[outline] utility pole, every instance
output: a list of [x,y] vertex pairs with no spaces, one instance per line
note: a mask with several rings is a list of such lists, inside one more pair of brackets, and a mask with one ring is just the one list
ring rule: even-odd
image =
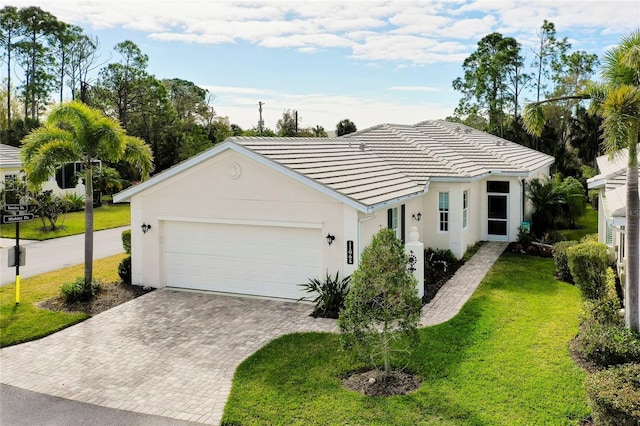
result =
[[262,107],[264,104],[263,102],[259,101],[258,106],[259,104],[259,121],[258,123],[259,133],[261,137],[263,134],[263,128],[264,122],[262,116]]
[[294,111],[295,115],[295,134],[297,137],[298,133],[298,111],[296,110]]

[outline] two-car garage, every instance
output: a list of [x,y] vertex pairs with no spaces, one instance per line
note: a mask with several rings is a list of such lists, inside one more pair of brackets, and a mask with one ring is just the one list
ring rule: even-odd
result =
[[220,223],[168,220],[162,222],[162,251],[166,286],[171,287],[265,296],[280,298],[297,299],[305,295],[299,285],[307,282],[309,278],[320,276],[322,255],[321,250],[323,239],[320,225],[281,223]]

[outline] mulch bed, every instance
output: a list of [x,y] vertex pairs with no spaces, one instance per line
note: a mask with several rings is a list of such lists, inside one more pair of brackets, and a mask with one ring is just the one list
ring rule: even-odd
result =
[[376,370],[371,370],[363,372],[355,373],[342,380],[343,387],[353,391],[358,392],[367,396],[387,396],[404,395],[419,389],[422,383],[418,376],[406,371],[398,370],[392,370],[389,377],[384,380],[382,376],[383,372]]
[[90,301],[84,302],[78,302],[71,304],[67,304],[59,297],[48,299],[37,304],[39,308],[55,311],[76,312],[83,312],[91,315],[95,315],[109,309],[138,297],[153,290],[153,288],[122,284],[123,283],[111,283],[102,285],[101,289]]

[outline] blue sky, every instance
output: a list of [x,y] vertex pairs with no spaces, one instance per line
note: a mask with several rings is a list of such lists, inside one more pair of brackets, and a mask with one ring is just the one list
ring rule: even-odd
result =
[[640,27],[640,0],[603,1],[469,0],[425,1],[253,1],[177,0],[29,0],[2,0],[0,6],[10,4],[19,7],[37,5],[67,22],[79,25],[100,39],[102,60],[108,60],[113,45],[128,39],[134,41],[149,58],[149,72],[160,78],[182,78],[208,89],[215,97],[213,105],[217,113],[244,128],[256,127],[258,116],[258,101],[264,102],[263,115],[266,127],[273,128],[285,109],[298,110],[302,127],[320,125],[331,131],[341,119],[350,118],[360,130],[383,122],[412,124],[422,120],[443,118],[452,114],[461,96],[451,88],[451,81],[462,74],[462,62],[476,47],[481,38],[494,31],[516,38],[521,43],[527,64],[531,63],[539,29],[545,18],[555,24],[558,37],[567,37],[575,50],[583,50],[600,56],[623,37]]

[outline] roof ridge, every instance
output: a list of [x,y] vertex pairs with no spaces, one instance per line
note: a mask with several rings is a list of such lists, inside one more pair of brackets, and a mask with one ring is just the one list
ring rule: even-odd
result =
[[[455,165],[450,161],[445,159],[440,155],[435,152],[431,149],[418,143],[414,138],[408,136],[397,129],[393,128],[390,125],[389,127],[392,131],[401,138],[406,140],[408,142],[414,147],[420,150],[443,164],[448,167],[453,171],[460,175],[467,175],[468,173],[463,172],[461,168]],[[418,131],[424,136],[436,142],[438,142],[429,135],[423,132],[418,129],[417,124],[409,127],[412,129]],[[423,123],[428,121],[424,121]]]
[[[532,149],[517,143],[486,132],[482,132],[470,126],[468,126],[462,123],[458,123],[448,122],[459,126],[463,126],[470,131],[456,132],[455,130],[451,130],[448,126],[443,124],[446,121],[440,120],[432,122],[435,125],[444,130],[449,134],[456,136],[470,143],[483,152],[491,155],[507,163],[516,165],[518,167],[522,167],[520,164],[516,163],[510,158],[506,156],[502,153],[491,150],[484,144],[478,143],[476,139],[469,136],[475,132],[479,132],[490,137],[501,140],[495,146],[505,145],[508,142],[515,144],[522,148]],[[539,151],[532,150],[532,151],[539,152]],[[458,153],[462,155],[464,154]]]

